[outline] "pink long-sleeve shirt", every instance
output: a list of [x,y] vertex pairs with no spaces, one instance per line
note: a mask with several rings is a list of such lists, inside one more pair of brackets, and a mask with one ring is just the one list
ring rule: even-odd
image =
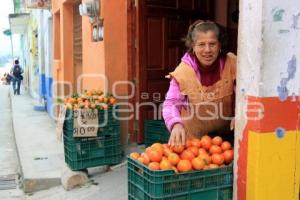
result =
[[[173,126],[177,123],[182,123],[180,112],[183,106],[186,106],[188,101],[187,96],[181,94],[179,84],[173,77],[170,82],[170,86],[168,91],[166,95],[166,98],[163,104],[163,108],[162,112],[165,123],[169,131],[171,131]],[[220,75],[224,67],[225,57],[219,57],[215,62],[212,70],[208,71],[204,71],[198,66],[200,65],[197,58],[193,54],[187,53],[182,57],[181,61],[187,64],[194,69],[197,77],[203,86],[208,86],[212,85],[220,79]]]

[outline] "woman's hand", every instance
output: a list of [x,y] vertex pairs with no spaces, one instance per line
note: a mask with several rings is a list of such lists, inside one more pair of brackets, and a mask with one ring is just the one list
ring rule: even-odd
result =
[[186,139],[186,135],[185,130],[182,124],[178,123],[174,125],[172,129],[168,144],[172,146],[185,145]]

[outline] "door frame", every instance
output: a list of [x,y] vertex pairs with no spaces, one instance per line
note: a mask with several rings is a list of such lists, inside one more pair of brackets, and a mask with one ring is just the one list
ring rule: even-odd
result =
[[[142,39],[140,37],[143,32],[143,20],[144,18],[142,14],[143,12],[143,5],[144,0],[127,0],[127,23],[128,43],[127,47],[128,51],[128,64],[129,68],[128,73],[128,81],[131,81],[135,85],[134,92],[134,97],[128,100],[134,107],[134,117],[128,121],[128,125],[129,141],[137,143],[143,143],[143,138],[141,134],[142,132],[141,128],[143,128],[143,124],[140,120],[141,116],[141,112],[137,113],[137,107],[141,99],[141,92],[145,86],[145,80],[141,77],[145,77],[145,72],[141,68],[144,61],[144,57],[142,54],[142,47],[141,43]],[[128,86],[128,91],[132,91],[132,87]]]

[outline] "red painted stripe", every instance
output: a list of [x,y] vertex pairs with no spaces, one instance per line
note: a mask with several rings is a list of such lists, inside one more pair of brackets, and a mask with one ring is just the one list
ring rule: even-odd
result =
[[[259,97],[248,96],[248,108],[259,108],[253,104],[262,104],[264,111],[263,113],[264,117],[260,120],[252,120],[249,118],[248,122],[252,122],[254,126],[250,126],[251,130],[263,133],[270,132],[274,132],[276,128],[281,127],[287,130],[297,130],[300,124],[299,116],[300,112],[299,105],[300,107],[300,99],[293,102],[290,96],[285,102],[281,102],[278,97]],[[256,115],[255,113],[247,113],[247,117],[252,117]]]
[[247,168],[248,148],[248,138],[249,130],[248,125],[244,128],[242,140],[239,141],[239,145],[238,154],[239,156],[237,162],[238,169],[237,170],[237,194],[238,200],[246,200],[246,196],[247,180]]

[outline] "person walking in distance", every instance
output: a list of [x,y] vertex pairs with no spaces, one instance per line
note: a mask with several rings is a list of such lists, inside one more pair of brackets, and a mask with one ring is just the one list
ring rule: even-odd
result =
[[20,88],[21,82],[23,79],[23,75],[22,77],[23,70],[19,64],[19,61],[17,60],[15,60],[13,68],[11,70],[11,74],[13,78],[12,80],[13,84],[14,95],[20,95]]

